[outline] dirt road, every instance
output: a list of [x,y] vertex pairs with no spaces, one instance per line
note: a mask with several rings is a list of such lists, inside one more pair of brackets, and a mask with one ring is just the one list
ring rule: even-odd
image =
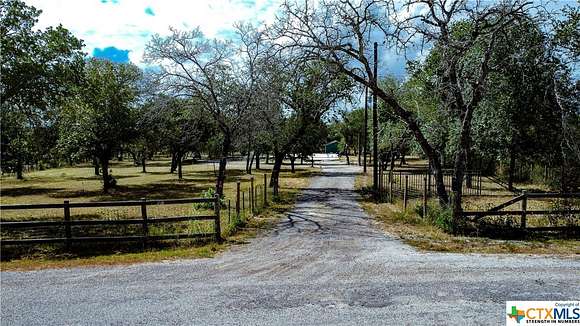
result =
[[75,325],[79,324],[152,325],[274,325],[283,324],[306,325],[387,325],[424,324],[459,325],[480,324],[489,325],[504,324],[505,300],[580,300],[580,261],[576,259],[562,259],[524,255],[494,255],[423,253],[385,235],[360,208],[353,185],[358,168],[346,166],[337,161],[329,160],[323,166],[324,175],[315,178],[296,206],[275,229],[255,239],[249,244],[236,247],[212,259],[191,260],[108,268],[90,268],[28,272],[5,272],[1,274],[1,325]]

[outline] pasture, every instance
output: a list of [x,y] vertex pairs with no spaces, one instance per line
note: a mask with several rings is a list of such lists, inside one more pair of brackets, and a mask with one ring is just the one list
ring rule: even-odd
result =
[[[108,194],[102,193],[102,178],[95,175],[91,165],[82,165],[30,172],[24,181],[5,176],[0,179],[2,188],[1,204],[62,204],[65,199],[72,203],[151,199],[174,199],[200,197],[209,189],[215,187],[216,173],[212,162],[187,163],[183,168],[183,179],[179,180],[176,173],[170,173],[170,159],[159,157],[148,163],[147,173],[141,172],[141,168],[130,161],[112,161],[111,170],[119,185]],[[241,241],[267,225],[276,214],[290,208],[296,194],[308,184],[308,178],[318,170],[305,165],[296,165],[296,172],[292,173],[284,166],[280,176],[280,194],[276,202],[272,201],[272,190],[268,189],[268,206],[263,206],[264,173],[269,177],[271,165],[263,163],[260,170],[254,169],[251,175],[245,173],[245,161],[230,161],[228,167],[220,218],[222,234],[232,243]],[[61,258],[84,258],[83,264],[105,264],[164,259],[171,257],[206,257],[223,248],[222,244],[191,240],[153,242],[145,252],[139,244],[123,244],[75,245],[70,252],[61,245],[46,245],[30,247],[3,248],[2,261],[17,259],[10,263],[3,262],[3,268],[42,264],[45,260],[53,260],[49,265],[70,265]],[[72,220],[120,220],[140,218],[140,207],[98,207],[94,208],[71,208]],[[2,211],[1,221],[63,221],[63,209],[43,209],[39,210],[12,210]],[[175,233],[208,233],[213,227],[211,221],[188,221],[163,225],[151,225],[149,232],[152,236]],[[211,208],[193,204],[154,205],[148,208],[149,218],[206,214]],[[78,226],[73,228],[73,233],[85,236],[102,235],[139,234],[141,225],[112,225],[95,227]],[[25,232],[9,232],[2,230],[2,239],[25,239],[49,233],[54,236],[55,231],[39,229]],[[254,177],[256,204],[252,213],[250,199],[250,179]],[[235,214],[236,187],[240,180],[240,217]],[[111,253],[123,253],[124,257],[110,256]],[[34,258],[36,263],[29,259]]]

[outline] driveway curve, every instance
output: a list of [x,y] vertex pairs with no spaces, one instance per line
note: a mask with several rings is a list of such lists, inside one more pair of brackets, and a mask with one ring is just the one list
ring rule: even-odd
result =
[[565,259],[525,255],[496,255],[429,253],[418,251],[383,233],[359,206],[353,181],[360,168],[344,165],[336,160],[325,160],[322,165],[322,176],[314,177],[309,188],[305,189],[294,209],[272,230],[254,239],[248,244],[235,247],[212,259],[183,260],[118,267],[69,269],[1,273],[1,325],[277,325],[281,324],[304,325],[491,325],[504,324],[505,300],[580,300],[580,260],[572,258]]

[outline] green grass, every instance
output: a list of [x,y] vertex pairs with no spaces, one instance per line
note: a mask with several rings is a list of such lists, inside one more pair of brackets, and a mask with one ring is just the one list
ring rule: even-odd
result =
[[[228,200],[233,204],[228,213],[227,207],[221,209],[221,221],[222,235],[228,239],[224,244],[182,241],[178,242],[168,241],[157,243],[144,250],[140,244],[99,244],[97,249],[94,245],[75,246],[72,251],[66,251],[60,246],[19,247],[13,252],[2,251],[1,269],[25,269],[95,265],[123,264],[179,258],[209,257],[232,244],[241,242],[265,228],[283,212],[292,207],[295,197],[308,183],[309,177],[318,170],[305,166],[297,166],[296,174],[284,169],[280,176],[280,197],[276,203],[272,202],[271,189],[268,195],[268,205],[263,207],[262,195],[258,197],[259,203],[251,213],[248,193],[251,175],[245,174],[243,162],[229,162],[224,192],[227,206]],[[92,175],[94,170],[89,166],[70,167],[32,172],[23,181],[5,177],[0,179],[2,189],[1,204],[61,203],[65,198],[73,202],[84,202],[114,200],[130,200],[142,198],[177,198],[200,197],[206,189],[216,186],[213,164],[184,165],[183,180],[178,180],[177,175],[169,173],[169,160],[159,159],[149,163],[148,173],[141,173],[141,168],[134,166],[129,162],[112,162],[113,175],[118,179],[118,188],[110,194],[102,194],[100,178]],[[72,219],[120,219],[141,217],[139,207],[118,207],[114,208],[76,208],[71,210]],[[149,234],[186,233],[213,233],[213,221],[192,221],[163,225],[151,225]],[[197,208],[190,204],[176,205],[148,206],[149,218],[194,214],[198,215],[210,212],[203,208]],[[63,220],[62,209],[33,211],[2,211],[2,220]],[[131,234],[140,232],[140,226],[129,227],[73,228],[73,235]],[[236,182],[241,180],[241,191],[245,193],[245,208],[238,219],[235,213]],[[271,165],[262,164],[262,170],[253,172],[255,187],[263,187],[263,174],[270,172]],[[16,237],[29,237],[33,234],[17,234]]]
[[[558,255],[580,255],[580,246],[578,240],[543,238],[518,240],[498,239],[491,239],[486,237],[466,236],[456,236],[444,231],[447,227],[442,210],[433,208],[438,207],[436,200],[431,200],[427,206],[432,208],[427,218],[421,217],[421,200],[411,200],[407,206],[407,210],[402,209],[402,200],[399,198],[392,204],[375,201],[367,190],[372,183],[372,171],[365,175],[357,175],[355,187],[362,193],[361,204],[364,210],[372,216],[379,220],[384,231],[421,250],[448,252],[479,253],[512,253]],[[479,206],[470,206],[474,203],[482,204],[487,200],[493,204],[507,201],[502,193],[498,191],[498,197],[490,196],[472,198],[468,208],[473,209]],[[528,218],[529,223],[543,224],[547,218]],[[537,207],[545,207],[546,203],[539,203]]]

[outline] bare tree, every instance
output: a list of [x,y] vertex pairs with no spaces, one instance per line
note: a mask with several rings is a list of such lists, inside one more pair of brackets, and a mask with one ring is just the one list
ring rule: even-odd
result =
[[262,34],[250,26],[241,24],[237,26],[241,42],[222,41],[205,38],[198,28],[191,31],[184,32],[173,29],[168,37],[154,36],[147,46],[145,58],[148,62],[158,64],[161,68],[159,78],[167,92],[177,97],[196,98],[201,101],[203,109],[210,114],[215,121],[222,135],[221,154],[218,176],[216,183],[216,193],[223,194],[223,187],[226,175],[227,157],[232,148],[232,141],[238,130],[240,120],[248,111],[251,106],[255,88],[254,83],[256,73],[255,64],[261,53],[261,44]]
[[[316,6],[307,1],[286,1],[282,6],[284,11],[278,18],[276,29],[282,47],[303,49],[308,57],[317,60],[322,60],[332,65],[356,81],[366,86],[391,109],[393,113],[405,123],[429,160],[435,176],[437,194],[442,207],[452,203],[454,224],[458,224],[462,209],[461,202],[462,195],[461,191],[470,139],[473,113],[482,98],[490,67],[490,59],[496,36],[512,21],[529,10],[529,3],[518,0],[508,0],[499,2],[454,0],[409,0],[402,3],[394,0],[377,1],[373,0],[322,0]],[[458,134],[459,146],[455,155],[453,182],[452,186],[453,198],[451,202],[443,182],[442,165],[440,155],[429,142],[413,109],[404,107],[393,92],[378,83],[378,77],[372,69],[372,43],[377,40],[390,47],[407,48],[414,45],[437,47],[440,54],[441,77],[438,81],[438,88],[445,104],[443,108],[453,113],[460,125]],[[461,22],[466,23],[467,32],[456,38],[452,33],[454,26]]]

